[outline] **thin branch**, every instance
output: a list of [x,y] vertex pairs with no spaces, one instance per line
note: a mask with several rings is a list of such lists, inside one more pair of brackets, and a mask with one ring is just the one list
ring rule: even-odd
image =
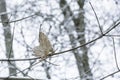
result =
[[[44,16],[39,12],[37,12],[33,14],[26,17],[23,17],[23,18],[11,21],[9,21],[9,23],[11,23],[21,21],[28,18],[32,17],[36,15],[39,16]],[[5,22],[0,22],[1,23],[6,23],[7,22],[8,23],[8,21],[3,21]]]
[[90,1],[89,4],[90,4],[93,11],[97,20],[98,24],[101,34],[103,34],[101,26],[99,20],[95,11]]
[[[11,64],[13,67],[25,76],[29,77],[29,78],[33,80],[35,79],[30,76],[25,74],[24,71],[23,71],[18,68],[13,64]],[[7,80],[11,75],[11,74],[6,78]],[[17,73],[17,72],[16,71],[16,73]]]
[[117,58],[116,53],[115,42],[113,37],[112,36],[113,43],[113,47],[115,60],[116,66],[119,71],[120,69],[120,67],[119,69]]
[[[42,59],[40,60],[38,61],[40,62],[36,62],[36,63],[31,65],[31,66],[28,67],[21,71],[23,72],[28,69],[29,69],[38,64],[42,61],[46,59]],[[20,71],[17,72],[9,75],[12,76],[16,74],[20,73]]]
[[105,36],[112,37],[120,37],[120,35],[107,35]]
[[[56,53],[52,53],[54,54],[48,56],[51,56],[61,54],[67,52],[77,49],[84,46],[89,44],[103,37],[103,35],[102,35],[97,38],[84,44],[74,48],[63,51]],[[31,60],[40,59],[42,57],[37,57],[39,58],[35,58],[23,59],[0,59],[0,61],[26,61]]]
[[[101,35],[93,40],[90,41],[77,47],[60,52],[51,54],[53,55],[48,55],[48,58],[50,56],[66,53],[64,52],[68,52],[79,48],[89,44],[100,39],[105,36],[107,35],[105,34],[107,34],[115,28],[120,24],[120,21],[113,26],[106,30],[104,34],[103,32],[103,35]],[[34,60],[42,58],[40,57],[36,58],[32,58],[26,59],[0,59],[0,61],[23,61]]]
[[109,28],[107,29],[103,35],[105,35],[105,36],[111,31],[115,28],[120,24],[120,20],[118,21],[113,25]]
[[[33,17],[35,14],[32,15],[19,19],[8,22],[11,23],[21,21],[28,18]],[[7,21],[2,22],[5,23],[9,21]],[[1,21],[0,23],[2,23]]]
[[104,80],[104,79],[117,73],[120,72],[120,70],[119,70],[117,71],[116,71],[100,79],[100,80]]

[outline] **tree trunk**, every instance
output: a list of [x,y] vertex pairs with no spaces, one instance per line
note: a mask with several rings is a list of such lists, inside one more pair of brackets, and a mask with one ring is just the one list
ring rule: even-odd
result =
[[[90,69],[89,62],[88,53],[87,55],[88,51],[87,46],[84,46],[80,48],[81,52],[76,50],[77,51],[73,51],[74,54],[76,59],[76,62],[78,69],[81,80],[93,80],[92,75],[92,73]],[[79,34],[77,34],[78,38],[77,38],[79,41],[80,45],[84,44],[86,43],[85,34],[85,28],[84,17],[84,13],[79,13],[78,17],[76,18],[73,17],[72,19],[74,23],[76,32]],[[68,6],[63,10],[63,14],[66,20],[68,18],[71,16],[73,16],[73,14],[69,6]],[[77,2],[80,8],[80,10],[84,11],[83,7],[84,5],[84,0],[77,0]],[[75,39],[74,36],[75,35],[69,34],[70,39],[73,49],[75,46],[73,38],[74,39]],[[60,0],[60,7],[62,8],[67,5],[67,2],[64,0]],[[68,31],[69,33],[70,31],[68,30],[71,30],[66,28]]]
[[[0,15],[1,17],[1,19],[4,31],[5,42],[6,52],[6,57],[9,58],[14,58],[12,47],[12,38],[10,26],[9,20],[7,15],[6,4],[5,0],[0,0],[0,13],[4,13]],[[16,71],[13,66],[14,65],[15,67],[15,63],[13,62],[8,62],[9,70],[9,74],[16,73]],[[14,74],[14,76],[15,76],[15,75]]]

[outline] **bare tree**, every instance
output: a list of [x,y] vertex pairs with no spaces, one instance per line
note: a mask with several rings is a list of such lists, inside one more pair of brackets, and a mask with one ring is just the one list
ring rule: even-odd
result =
[[[5,42],[6,52],[6,57],[9,58],[14,58],[12,47],[12,38],[11,29],[9,21],[8,14],[7,16],[6,4],[5,0],[0,0],[0,7],[1,19],[4,31]],[[9,74],[14,73],[16,73],[16,69],[14,68],[15,64],[14,62],[8,62],[9,70]],[[15,75],[14,74],[14,76],[15,76]]]
[[[77,37],[78,35],[77,39],[81,46],[82,45],[86,43],[85,34],[85,29],[84,14],[84,8],[83,10],[84,2],[86,1],[82,0],[78,0],[77,2],[79,6],[79,11],[80,11],[82,12],[78,14],[77,17],[74,17],[73,13],[70,8],[69,5],[70,4],[67,4],[66,0],[60,0],[60,6],[63,10],[63,14],[65,17],[65,19],[67,19],[72,16],[73,16],[72,19],[74,23],[75,29],[77,33]],[[79,73],[81,80],[86,80],[84,79],[89,80],[93,80],[92,77],[92,75],[89,64],[88,51],[88,50],[86,45],[80,48],[81,52],[83,53],[79,53],[80,51],[73,51],[74,55],[75,55],[76,61],[78,67]],[[73,48],[75,47],[74,40],[75,42],[75,38],[73,34],[69,34],[70,40]],[[69,29],[65,28],[69,31],[67,32],[70,32]],[[65,7],[66,6],[68,7]]]

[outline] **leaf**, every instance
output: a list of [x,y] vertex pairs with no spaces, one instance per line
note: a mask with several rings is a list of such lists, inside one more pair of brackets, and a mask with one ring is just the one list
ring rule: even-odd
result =
[[40,46],[37,46],[33,48],[33,52],[35,53],[34,56],[43,57],[44,57],[44,52],[41,48]]
[[51,55],[54,51],[50,42],[47,36],[42,32],[40,32],[39,35],[39,46],[37,46],[34,48],[33,49],[34,54],[35,52],[35,56],[37,56],[42,57],[40,58],[47,57],[50,53]]
[[41,47],[47,52],[54,52],[51,44],[47,36],[42,32],[40,32],[39,35],[39,42]]

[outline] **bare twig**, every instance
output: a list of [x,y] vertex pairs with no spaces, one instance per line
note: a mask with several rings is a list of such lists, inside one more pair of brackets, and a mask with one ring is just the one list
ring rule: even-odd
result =
[[105,36],[112,37],[120,37],[120,35],[107,35]]
[[93,11],[97,20],[98,24],[101,34],[103,34],[101,26],[99,20],[95,11],[90,1],[89,4],[90,4]]
[[[46,60],[45,59],[41,59],[41,60],[38,61],[40,62],[37,62],[28,67],[23,70],[22,71],[23,72],[28,69],[29,69],[38,64],[42,61]],[[19,71],[17,72],[9,75],[12,76],[21,72],[21,71]]]
[[[13,67],[25,76],[29,77],[29,78],[33,80],[35,79],[30,76],[25,74],[24,71],[21,70],[13,64],[11,64]],[[10,74],[6,79],[10,77],[12,75]],[[14,74],[15,74],[15,73],[14,72]]]
[[[102,80],[117,73],[120,72],[120,68],[119,68],[116,55],[115,44],[114,38],[112,38],[113,40],[113,44],[114,52],[115,60],[118,71],[112,72],[114,73],[109,74],[99,80]],[[108,33],[115,28],[116,25],[117,27],[120,23],[120,20],[119,22],[114,25],[114,26],[109,28],[110,29],[107,29],[105,33],[107,34]],[[107,36],[109,35],[104,35]],[[111,37],[111,36],[110,35],[110,37]],[[113,35],[113,37],[114,37],[114,36]]]
[[[35,13],[26,17],[23,17],[23,18],[11,21],[8,22],[11,23],[21,21],[28,18],[35,16],[35,15],[43,17],[42,13],[38,12],[35,12]],[[5,23],[9,21],[3,21],[5,22],[0,22],[1,23]]]
[[113,24],[115,25],[113,25],[109,28],[106,30],[104,34],[105,34],[105,36],[111,31],[115,28],[120,24],[120,20],[118,20]]
[[115,60],[116,66],[119,71],[120,69],[120,67],[119,69],[117,58],[116,53],[115,42],[113,37],[112,36],[113,43],[113,47]]
[[[21,21],[28,18],[33,17],[35,14],[32,15],[19,19],[8,22],[11,23]],[[5,23],[9,21],[4,21],[6,22],[2,22]],[[0,23],[2,23],[1,21]]]
[[104,80],[104,79],[117,73],[120,72],[120,70],[119,70],[117,71],[116,71],[100,79],[100,80]]

